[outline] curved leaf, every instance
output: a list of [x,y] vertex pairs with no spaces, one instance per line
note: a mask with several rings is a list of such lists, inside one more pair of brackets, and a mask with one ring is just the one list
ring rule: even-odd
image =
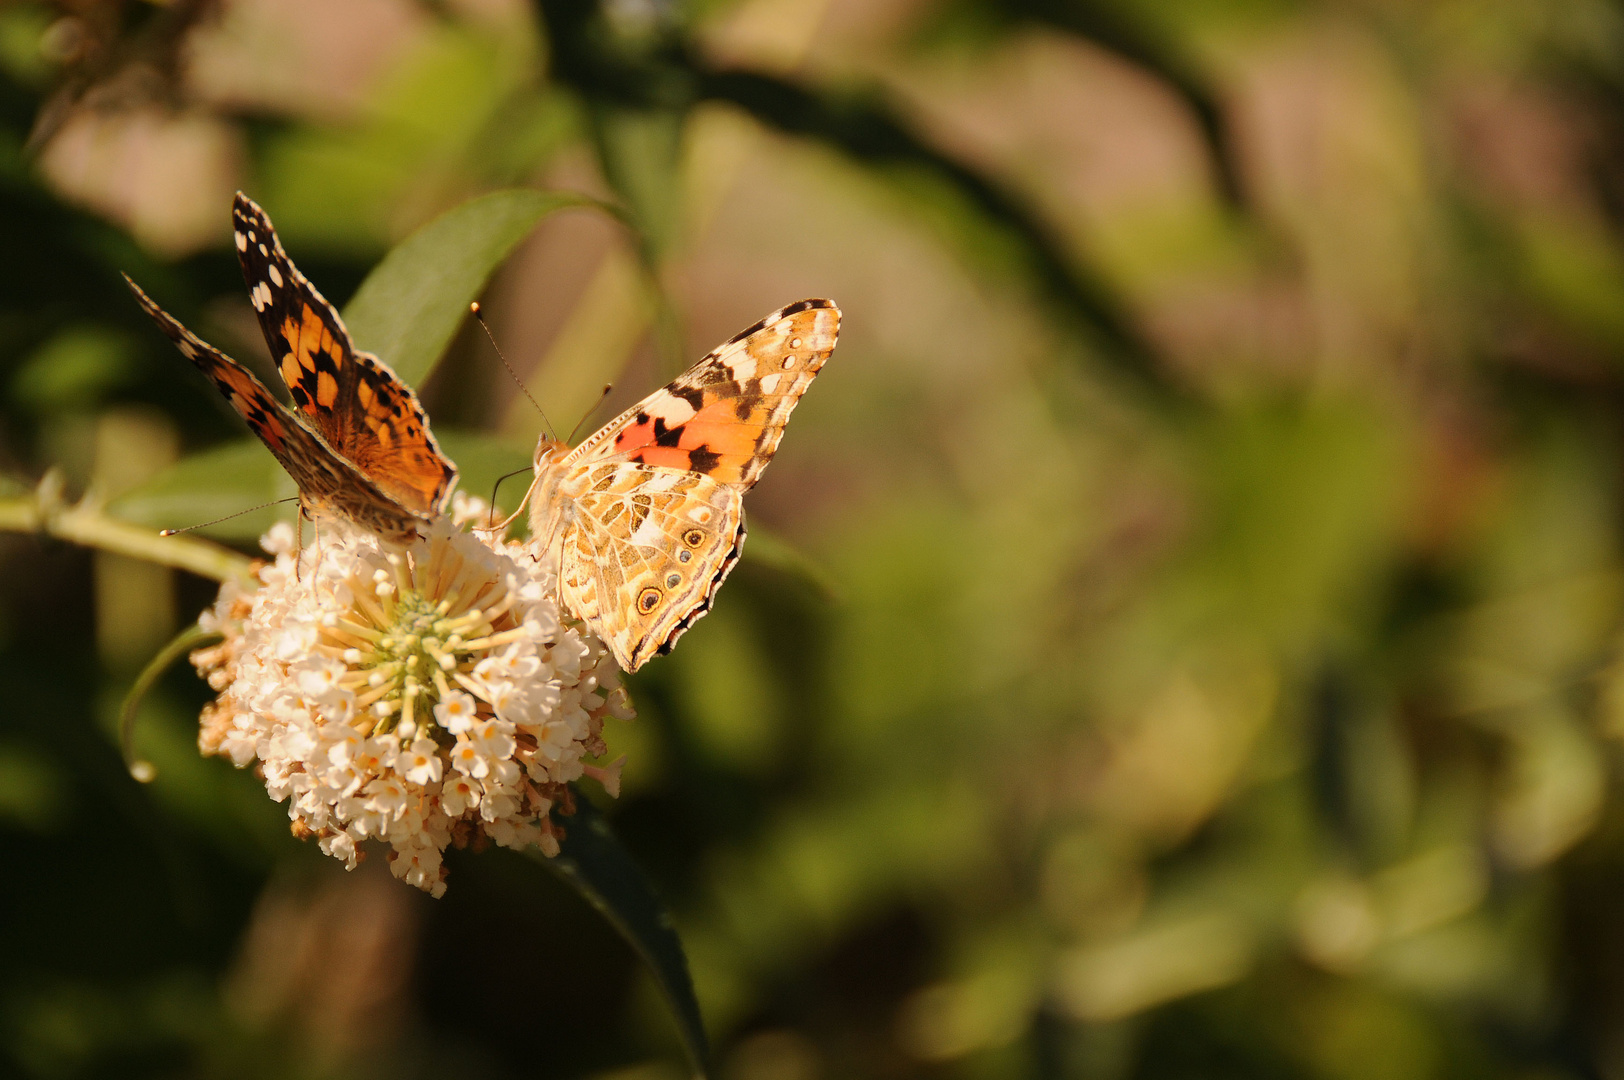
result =
[[[110,504],[109,511],[124,520],[157,528],[180,528],[233,514],[238,515],[196,531],[219,539],[252,540],[263,534],[275,519],[292,516],[293,506],[254,508],[271,500],[292,497],[296,491],[291,480],[261,443],[244,439],[189,456]],[[518,441],[481,432],[453,429],[436,433],[445,452],[458,465],[462,489],[487,500],[497,477],[516,469],[529,471],[532,449]],[[529,478],[521,476],[505,501],[509,508],[516,505]]]
[[494,270],[543,217],[559,209],[599,205],[584,196],[512,188],[475,198],[434,219],[391,250],[366,278],[342,314],[359,347],[377,353],[408,383],[418,387],[427,379]]
[[549,858],[536,851],[528,852],[578,892],[607,919],[647,963],[674,1016],[682,1040],[699,1077],[709,1076],[708,1044],[686,957],[669,915],[638,866],[615,837],[601,813],[577,793],[575,815],[563,820],[566,834],[559,855]]
[[260,505],[296,495],[296,488],[272,455],[258,440],[244,439],[186,457],[111,503],[108,512],[126,521],[158,528],[186,528],[233,514],[237,515],[195,531],[222,540],[252,540],[263,534],[275,520],[293,516],[292,503],[282,507]]
[[831,573],[811,556],[773,532],[769,532],[752,524],[742,555],[745,560],[776,570],[798,580],[811,587],[818,596],[827,603],[841,603],[843,599],[840,585]]

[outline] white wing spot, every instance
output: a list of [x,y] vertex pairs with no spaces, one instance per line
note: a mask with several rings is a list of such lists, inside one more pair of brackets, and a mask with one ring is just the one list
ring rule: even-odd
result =
[[251,243],[257,240],[257,236],[254,230],[250,229],[248,232],[248,238]]
[[792,369],[796,362],[796,358],[792,355],[787,355],[782,363],[782,369],[787,370]]
[[773,393],[782,376],[777,373],[774,373],[763,376],[760,380],[760,386],[762,391],[766,393]]
[[268,257],[268,249],[264,243],[259,243],[258,248],[262,256]]
[[651,410],[651,414],[657,411],[668,427],[673,427],[690,419],[695,413],[694,407],[686,399],[676,398],[660,402],[656,408]]
[[273,264],[268,267],[268,275],[273,284],[279,287],[283,285],[282,275],[277,267]]
[[248,240],[244,233],[237,231],[235,234],[235,242],[239,251],[246,251]]
[[790,348],[795,349],[799,349],[802,344],[802,340],[799,338],[793,338],[790,343]]
[[272,297],[269,286],[260,281],[250,292],[250,299],[257,312],[262,311],[271,303]]

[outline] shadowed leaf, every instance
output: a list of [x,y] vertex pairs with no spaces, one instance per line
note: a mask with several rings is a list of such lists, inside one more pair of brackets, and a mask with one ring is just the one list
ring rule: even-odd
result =
[[[240,515],[196,531],[219,539],[254,540],[275,520],[293,516],[293,504],[252,509],[271,500],[294,496],[294,484],[265,447],[256,441],[243,440],[195,454],[173,465],[147,483],[116,500],[109,508],[116,517],[157,528],[181,528],[233,514]],[[436,433],[444,451],[459,467],[461,489],[486,500],[497,477],[515,469],[528,469],[532,452],[527,446],[510,439],[478,432],[454,430]],[[505,499],[510,508],[515,507],[529,478],[521,474]]]
[[442,449],[459,468],[459,490],[489,502],[493,486],[499,477],[516,470],[523,470],[501,486],[501,503],[510,512],[517,506],[531,480],[532,448],[522,441],[483,432],[454,429],[436,433]]
[[550,859],[535,851],[529,853],[570,885],[613,925],[648,965],[674,1017],[684,1046],[699,1076],[709,1076],[708,1043],[684,952],[669,915],[644,875],[610,829],[600,812],[577,794],[575,815],[564,820],[566,834],[559,856]]

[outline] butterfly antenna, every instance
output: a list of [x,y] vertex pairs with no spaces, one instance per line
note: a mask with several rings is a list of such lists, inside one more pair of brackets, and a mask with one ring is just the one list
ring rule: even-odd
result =
[[574,440],[580,429],[598,409],[613,390],[613,383],[606,383],[596,403],[585,413],[572,430],[566,442],[573,444]]
[[470,312],[477,320],[486,334],[499,358],[514,381],[541,416],[544,422],[556,439],[556,431],[545,413],[500,349],[483,315],[481,305],[476,301],[470,303]]
[[275,500],[241,510],[235,512],[213,520],[181,528],[160,530],[159,535],[166,537],[188,532],[198,529],[205,528],[265,508],[298,500],[298,495],[282,499]]
[[527,466],[512,471],[497,478],[493,486],[491,498],[489,502],[490,512],[488,530],[496,529],[495,514],[497,492],[501,483],[507,479],[525,472],[531,471],[531,467]]

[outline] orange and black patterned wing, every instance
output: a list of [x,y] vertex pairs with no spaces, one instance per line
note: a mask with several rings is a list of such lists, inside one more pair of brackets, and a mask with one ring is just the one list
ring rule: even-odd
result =
[[415,393],[386,364],[370,354],[357,351],[338,314],[287,257],[266,215],[254,202],[238,192],[233,209],[234,241],[253,305],[273,357],[297,408],[328,443],[391,497],[410,510],[433,513],[444,509],[457,469],[440,451]]
[[268,388],[242,365],[200,339],[162,309],[126,276],[127,281],[140,305],[187,358],[206,375],[294,479],[305,507],[315,515],[334,512],[390,539],[404,541],[417,534],[417,527],[427,516],[406,509],[384,493],[272,396]]
[[576,448],[565,461],[566,465],[599,460],[618,460],[696,472],[743,490],[753,485],[773,456],[791,412],[836,345],[841,312],[829,299],[808,299],[780,309],[710,353],[677,379],[624,413]]

